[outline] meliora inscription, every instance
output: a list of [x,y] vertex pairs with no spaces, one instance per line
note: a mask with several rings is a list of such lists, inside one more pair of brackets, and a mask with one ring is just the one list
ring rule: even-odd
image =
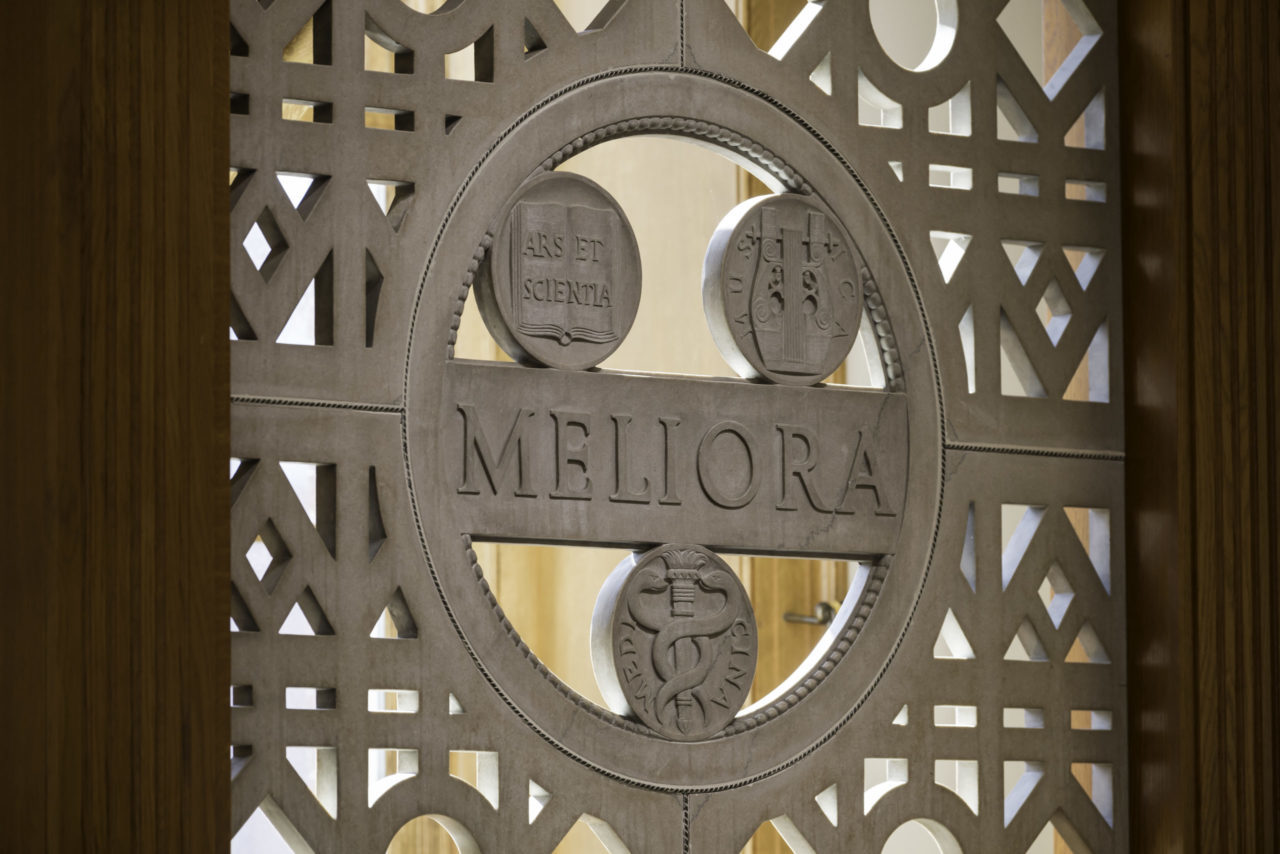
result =
[[596,602],[591,633],[593,668],[607,703],[617,713],[637,718],[659,734],[674,741],[703,741],[724,729],[735,718],[751,686],[757,658],[757,633],[754,615],[743,586],[727,564],[714,553],[697,545],[665,545],[624,560],[609,577]]
[[722,356],[742,376],[793,385],[812,385],[825,379],[844,361],[857,335],[862,312],[862,279],[870,275],[851,237],[833,214],[810,197],[788,194],[755,198],[736,206],[719,224],[708,248],[703,269],[703,302],[709,325]]
[[493,246],[479,273],[476,287],[481,311],[491,333],[508,354],[520,361],[564,369],[582,369],[595,366],[619,347],[633,323],[640,299],[640,254],[631,228],[618,204],[606,191],[586,178],[568,173],[549,173],[534,178],[521,187],[504,210]]

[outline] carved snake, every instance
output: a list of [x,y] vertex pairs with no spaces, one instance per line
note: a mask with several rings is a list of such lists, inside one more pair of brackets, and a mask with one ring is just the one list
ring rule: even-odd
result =
[[[707,590],[719,591],[725,595],[725,603],[713,614],[666,623],[659,631],[653,643],[652,654],[655,669],[664,681],[655,701],[655,710],[661,719],[664,708],[682,692],[696,688],[702,684],[714,662],[708,652],[709,638],[725,631],[731,626],[741,611],[742,595],[740,588],[725,570],[714,569],[699,577],[699,585]],[[698,665],[682,673],[674,673],[674,666],[668,659],[668,653],[677,642],[685,638],[691,638],[697,647]]]

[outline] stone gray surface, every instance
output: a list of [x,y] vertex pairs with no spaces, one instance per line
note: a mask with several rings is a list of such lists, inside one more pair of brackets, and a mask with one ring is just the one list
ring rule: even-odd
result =
[[476,287],[477,300],[489,331],[510,356],[524,362],[568,370],[589,368],[604,360],[622,344],[634,320],[641,296],[641,263],[637,242],[624,212],[610,195],[595,182],[573,173],[544,173],[523,184],[501,214],[495,238],[480,269]]
[[726,360],[741,376],[794,385],[812,385],[831,375],[846,358],[858,333],[862,310],[863,281],[872,278],[853,240],[837,217],[817,200],[794,193],[748,199],[730,211],[716,228],[705,257],[703,279],[703,306],[715,341]]
[[622,560],[601,590],[593,613],[591,642],[593,668],[606,701],[615,712],[637,718],[662,737],[677,741],[700,741],[721,732],[734,718],[750,691],[757,658],[757,629],[751,604],[740,580],[718,555],[700,546],[667,544]]

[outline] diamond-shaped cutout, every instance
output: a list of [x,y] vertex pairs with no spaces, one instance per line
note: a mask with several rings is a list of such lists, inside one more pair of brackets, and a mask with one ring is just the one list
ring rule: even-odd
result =
[[265,279],[269,281],[288,249],[288,244],[283,235],[275,218],[269,208],[264,208],[244,239],[242,245],[255,267]]
[[1071,318],[1071,308],[1056,280],[1051,280],[1045,290],[1037,307],[1037,315],[1043,325],[1052,343],[1057,346]]
[[284,566],[292,556],[272,520],[268,519],[264,523],[255,539],[246,552],[245,556],[255,574],[269,594],[273,593],[283,572]]
[[1056,628],[1060,627],[1064,616],[1074,596],[1074,592],[1060,566],[1055,562],[1050,567],[1038,590],[1039,595],[1051,620]]
[[954,275],[956,270],[964,257],[972,240],[972,235],[945,231],[930,231],[929,235],[943,279],[944,283],[949,283]]
[[[1083,0],[1010,0],[997,18],[999,24],[1049,98],[1054,98],[1099,39],[1102,31]],[[1023,38],[1024,33],[1038,22],[1041,33],[1034,39]],[[1044,49],[1049,44],[1053,49]]]

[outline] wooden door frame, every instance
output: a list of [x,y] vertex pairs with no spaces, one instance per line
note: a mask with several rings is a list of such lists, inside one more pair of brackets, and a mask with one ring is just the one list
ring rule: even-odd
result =
[[[226,5],[133,0],[5,4],[1,68],[16,86],[3,143],[9,175],[1,235],[10,264],[0,370],[8,460],[3,510],[9,548],[4,590],[9,616],[0,631],[5,686],[1,849],[225,852],[228,844],[227,700],[228,404],[226,200],[228,25]],[[1268,0],[1126,0],[1121,9],[1122,140],[1125,175],[1126,350],[1133,849],[1142,851],[1273,850],[1280,841],[1277,598],[1278,305],[1277,128],[1280,58],[1266,52],[1280,33],[1280,10]]]

